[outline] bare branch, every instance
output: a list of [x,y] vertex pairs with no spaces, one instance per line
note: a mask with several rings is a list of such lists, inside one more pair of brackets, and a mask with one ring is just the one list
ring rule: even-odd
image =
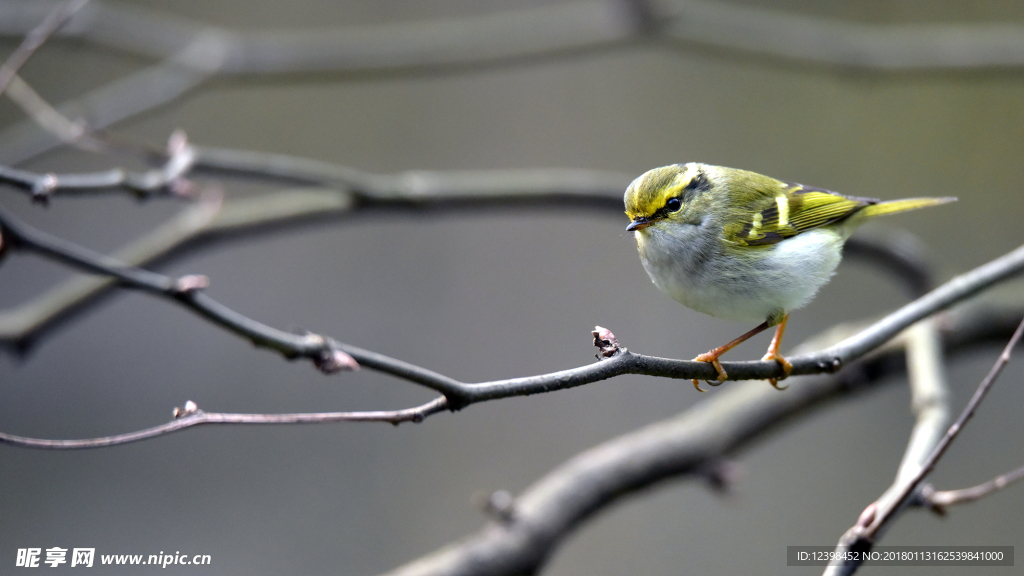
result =
[[775,58],[880,72],[893,71],[961,70],[998,67],[1019,67],[1024,65],[1024,27],[1004,22],[956,24],[870,24],[796,14],[771,9],[721,2],[688,0],[679,3],[680,9],[665,25],[666,35],[687,45],[706,45],[726,50],[760,54]]
[[914,426],[892,488],[878,500],[879,505],[884,508],[890,497],[894,498],[901,487],[920,470],[945,432],[950,417],[949,388],[943,368],[943,359],[940,339],[937,328],[938,320],[933,318],[916,324],[905,333],[908,371],[911,395],[911,410],[915,417]]
[[[277,180],[308,185],[334,186],[338,189],[287,190],[259,197],[221,201],[220,195],[206,194],[198,206],[190,206],[162,226],[117,251],[112,257],[127,265],[146,266],[189,247],[215,239],[263,231],[270,226],[282,226],[339,217],[357,211],[389,210],[517,209],[567,207],[577,212],[584,207],[620,214],[622,192],[631,177],[619,173],[573,169],[432,172],[411,171],[394,174],[371,174],[343,166],[282,155],[169,144],[170,158],[163,168],[132,176],[120,170],[78,175],[37,174],[0,167],[0,179],[14,182],[48,198],[62,194],[125,190],[142,195],[159,191],[190,192],[193,185],[185,178],[189,171]],[[0,343],[26,350],[40,335],[115,286],[113,279],[94,276],[76,276],[16,308],[0,311]],[[908,257],[898,257],[902,271],[917,269]]]
[[[12,309],[0,311],[0,341],[19,350],[25,351],[41,333],[56,326],[60,321],[65,319],[117,285],[112,277],[95,275],[76,275],[26,303]],[[200,196],[199,202],[191,205],[175,217],[113,254],[111,258],[129,265],[139,265],[151,262],[167,254],[168,250],[194,236],[197,232],[207,229],[221,212],[222,194],[207,192]],[[231,208],[239,204],[237,200]]]
[[[686,379],[713,379],[715,369],[709,363],[666,359],[634,354],[623,348],[618,355],[595,364],[543,375],[466,385],[443,375],[372,352],[315,335],[299,336],[270,327],[235,312],[198,291],[176,291],[176,281],[166,276],[130,266],[31,228],[0,208],[0,224],[6,240],[16,248],[27,249],[89,272],[107,275],[130,287],[173,300],[215,323],[249,340],[255,345],[275,350],[288,357],[307,357],[317,362],[325,351],[341,350],[354,358],[362,365],[406,379],[445,394],[454,410],[475,402],[573,387],[628,373]],[[1024,250],[1023,246],[949,282],[890,314],[855,336],[819,352],[790,357],[793,375],[833,372],[881,345],[914,323],[1021,271],[1024,267]],[[774,361],[723,362],[734,380],[777,378],[781,376],[781,367]]]
[[[1023,319],[990,371],[983,380],[973,396],[958,418],[950,427],[930,455],[921,466],[919,471],[906,485],[902,499],[906,499],[934,467],[967,422],[974,414],[976,410],[1002,371],[1009,362],[1012,350],[1024,335],[1024,321]],[[874,526],[881,525],[886,519],[883,512],[875,521]]]
[[[802,378],[782,394],[756,383],[735,386],[717,393],[676,417],[650,425],[583,452],[541,478],[519,496],[502,506],[502,515],[471,536],[387,573],[391,576],[443,576],[479,574],[498,576],[535,573],[574,529],[595,514],[613,505],[618,499],[669,478],[704,474],[710,463],[717,462],[745,446],[750,441],[829,402],[863,392],[881,381],[879,377],[902,367],[902,347],[895,343],[857,363],[857,368],[838,375],[821,375]],[[980,335],[1001,340],[1014,328],[1003,323],[993,324],[1006,310],[991,314],[978,307],[950,312],[949,331],[943,336],[947,349],[954,352]],[[820,347],[822,342],[812,341],[800,347]]]
[[17,48],[0,67],[0,93],[4,92],[21,67],[42,44],[86,4],[90,0],[72,0],[53,6],[38,25],[29,30],[21,44]]
[[621,196],[632,177],[616,172],[579,169],[540,169],[453,171],[407,171],[394,174],[372,174],[345,166],[279,154],[193,146],[185,141],[183,132],[177,130],[170,138],[164,167],[138,175],[119,169],[83,174],[40,174],[0,166],[0,180],[28,190],[43,188],[49,196],[122,191],[143,196],[172,191],[171,185],[193,172],[281,181],[309,186],[330,187],[354,192],[364,199],[395,206],[448,206],[462,202],[475,202],[477,207],[485,207],[487,201],[528,206],[532,202],[550,205],[573,203],[574,208],[593,206],[621,210]]
[[954,490],[938,491],[930,484],[923,484],[920,491],[920,501],[921,505],[927,506],[941,515],[945,515],[945,508],[952,505],[968,503],[972,502],[996,492],[1019,480],[1024,479],[1024,466],[999,476],[987,482],[968,488]]
[[100,172],[73,174],[37,173],[0,166],[0,182],[11,184],[28,192],[34,201],[46,203],[52,197],[59,194],[121,190],[129,191],[139,197],[144,197],[157,194],[167,194],[177,196],[190,196],[195,192],[195,186],[183,177],[191,170],[195,157],[194,149],[188,145],[183,132],[177,130],[169,139],[167,161],[159,168],[142,173],[131,172],[118,168]]
[[197,408],[193,402],[187,402],[185,408],[174,409],[175,419],[165,424],[129,433],[89,439],[67,440],[55,440],[24,437],[0,432],[0,443],[30,448],[67,450],[105,447],[126,444],[165,435],[195,426],[210,424],[292,424],[327,423],[347,421],[370,422],[388,422],[396,425],[403,422],[420,422],[427,416],[448,409],[446,398],[442,396],[420,406],[401,410],[276,414],[248,414],[205,412]]
[[[154,193],[157,188],[175,190],[186,188],[188,172],[279,180],[290,183],[333,187],[329,189],[287,190],[259,197],[221,201],[220,195],[208,194],[198,207],[190,207],[154,231],[118,250],[111,256],[129,266],[147,266],[182,253],[183,249],[221,238],[237,238],[243,234],[261,232],[269,226],[279,227],[338,217],[358,211],[488,209],[514,210],[561,207],[577,212],[585,207],[620,216],[622,191],[631,176],[612,172],[575,169],[550,169],[478,171],[410,171],[393,174],[373,174],[338,165],[278,154],[190,146],[177,162],[168,160],[165,167],[133,178],[149,183],[140,187],[131,184],[119,170],[83,175],[47,175],[0,168],[0,180],[6,177],[25,186],[47,187],[47,197],[70,193],[126,190],[135,193]],[[113,279],[94,276],[75,276],[16,308],[0,311],[0,342],[24,352],[43,334],[115,286]],[[906,282],[915,297],[932,288],[932,278],[917,240],[907,234],[892,233],[872,239],[855,237],[846,243],[844,252],[876,262]],[[176,148],[169,144],[172,158]]]
[[[652,11],[645,3],[622,0],[585,0],[470,17],[368,26],[346,26],[308,31],[271,30],[236,32],[140,8],[96,1],[62,31],[62,36],[71,36],[120,50],[157,58],[162,62],[58,107],[64,117],[87,116],[93,128],[102,128],[178,98],[217,74],[265,75],[331,71],[341,73],[446,72],[455,69],[502,65],[523,60],[588,53],[660,37],[683,47],[696,45],[770,56],[775,58],[883,72],[910,70],[968,70],[997,67],[1010,68],[1024,67],[1024,27],[1005,23],[945,25],[933,24],[890,25],[862,24],[709,1],[670,2]],[[0,134],[0,163],[17,164],[59,144],[30,124],[21,124]],[[21,35],[54,6],[52,0],[17,0],[0,3],[0,32]]]
[[[595,49],[655,34],[694,44],[769,55],[781,58],[876,70],[997,67],[1024,66],[1022,26],[1006,23],[881,25],[802,15],[777,10],[699,0],[665,2],[651,10],[636,2],[605,0],[585,0],[475,16],[373,25],[335,27],[309,31],[289,30],[231,31],[154,11],[99,1],[89,8],[88,16],[61,33],[112,48],[155,58],[165,58],[181,51],[203,33],[220,36],[222,61],[217,64],[222,73],[245,74],[322,71],[364,71],[477,64]],[[23,1],[0,4],[1,33],[25,33],[21,26],[26,20],[37,22],[54,3],[49,0]],[[199,61],[183,63],[199,66]]]
[[[158,296],[171,299],[196,313],[260,346],[276,350],[288,358],[307,357],[318,367],[328,372],[338,368],[362,366],[396,376],[444,394],[447,409],[457,410],[474,403],[517,395],[526,395],[573,387],[628,373],[686,379],[713,377],[714,368],[706,363],[667,359],[634,354],[620,345],[604,345],[616,341],[610,331],[600,329],[596,343],[603,349],[609,349],[609,357],[594,364],[548,374],[472,384],[468,384],[405,362],[314,334],[294,335],[263,324],[226,307],[201,292],[204,281],[175,279],[139,268],[127,266],[113,259],[48,235],[19,222],[0,208],[0,227],[6,242],[17,248],[30,250],[85,270],[108,276],[127,286]],[[867,329],[819,352],[790,356],[794,375],[829,373],[879,347],[913,323],[1024,269],[1024,246],[953,280],[887,316]],[[725,364],[735,380],[777,377],[780,367],[774,361],[732,362]]]
[[[175,408],[173,421],[163,425],[125,434],[81,440],[56,440],[24,437],[0,432],[0,443],[39,449],[87,449],[125,444],[168,434],[201,424],[275,424],[322,423],[344,421],[379,421],[397,424],[404,422],[420,422],[428,416],[449,409],[447,401],[443,396],[423,405],[403,410],[283,414],[249,414],[209,413],[201,411],[191,402],[187,402],[184,408]],[[1018,308],[1012,310],[980,304],[959,309],[947,318],[947,330],[944,334],[945,347],[954,351],[1003,336],[1013,328],[1004,321],[1009,315],[1020,315],[1019,303],[1015,303]],[[860,386],[877,381],[885,374],[899,368],[899,363],[895,361],[907,340],[901,340],[879,349],[855,371],[847,371],[844,376],[831,378],[835,386],[822,393],[822,398],[839,397],[858,391]],[[836,333],[860,331],[860,326],[839,326],[800,346],[796,349],[813,349],[836,339]],[[605,329],[597,330],[596,343],[603,351],[616,339]],[[1019,470],[987,483],[1013,482]],[[508,520],[513,509],[510,503],[503,508],[502,520]],[[706,463],[696,467],[692,471],[702,472],[709,468]],[[794,409],[798,408],[807,398],[795,398]],[[743,400],[739,399],[727,405],[742,406]],[[717,456],[708,456],[708,462],[720,462]],[[744,424],[750,421],[742,412],[735,415],[742,416]],[[780,398],[770,393],[769,399],[774,401]],[[651,481],[660,479],[657,470]],[[750,392],[742,392],[745,399]],[[968,490],[975,491],[982,487],[976,487]],[[733,392],[721,392],[728,396]]]
[[[902,508],[907,505],[923,480],[932,470],[966,423],[970,419],[1001,372],[1009,361],[1012,350],[1024,335],[1024,320],[1022,320],[990,371],[981,382],[971,399],[960,414],[916,472],[904,481],[890,500],[872,503],[854,526],[843,535],[837,547],[837,552],[848,550],[869,551],[882,531],[888,526]],[[837,554],[836,558],[847,558],[854,557],[858,560],[849,560],[832,564],[826,569],[825,574],[852,574],[859,567],[861,555]]]

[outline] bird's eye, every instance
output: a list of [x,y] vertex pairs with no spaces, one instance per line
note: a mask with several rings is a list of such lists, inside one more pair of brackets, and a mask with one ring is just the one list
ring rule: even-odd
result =
[[676,197],[672,197],[665,203],[665,207],[670,211],[674,212],[680,210],[682,206],[682,202],[680,198]]

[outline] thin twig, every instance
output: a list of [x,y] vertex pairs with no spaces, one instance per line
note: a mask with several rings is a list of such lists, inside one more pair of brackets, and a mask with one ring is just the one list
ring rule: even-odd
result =
[[867,551],[871,548],[883,529],[887,527],[901,509],[906,506],[925,477],[932,471],[939,460],[972,416],[1008,362],[1013,349],[1024,335],[1024,321],[1023,319],[989,372],[981,382],[971,399],[958,417],[948,429],[929,456],[921,465],[917,473],[906,479],[890,501],[871,504],[855,525],[844,534],[837,547],[837,558],[855,558],[830,565],[825,571],[826,575],[853,574],[861,563],[861,555],[843,555],[844,550]]
[[56,6],[49,11],[39,24],[28,32],[22,42],[0,67],[0,93],[5,92],[9,84],[16,76],[18,71],[38,48],[52,35],[64,25],[76,13],[90,0],[70,0]]
[[62,450],[87,449],[127,444],[173,433],[191,427],[209,424],[239,424],[243,425],[266,424],[305,424],[349,421],[368,422],[385,422],[397,425],[403,422],[421,422],[425,417],[448,409],[446,399],[442,396],[416,407],[401,410],[275,414],[250,414],[206,412],[199,409],[190,401],[184,408],[175,409],[175,419],[165,424],[129,433],[88,439],[64,440],[55,440],[24,437],[0,432],[0,443],[30,448]]
[[46,203],[55,195],[87,192],[128,191],[140,198],[158,194],[186,197],[193,195],[196,187],[184,177],[192,168],[195,157],[194,149],[188,144],[184,132],[176,130],[171,136],[167,145],[166,160],[159,168],[140,173],[128,171],[118,168],[97,172],[74,174],[38,173],[0,166],[0,182],[5,182],[26,191],[34,201]]
[[[920,483],[934,468],[936,464],[962,429],[967,422],[974,414],[977,408],[1009,361],[1013,349],[1024,335],[1024,321],[1023,319],[1017,329],[993,366],[981,383],[973,396],[958,418],[949,428],[934,450],[922,465],[919,471],[907,484],[900,498],[906,500]],[[867,534],[870,538],[872,528],[877,529],[886,519],[886,511],[878,516]]]
[[971,487],[962,489],[938,491],[930,484],[922,485],[920,493],[921,504],[930,508],[940,514],[945,514],[945,508],[952,505],[962,504],[972,502],[996,492],[1019,480],[1024,479],[1024,466],[998,476],[987,482]]
[[[33,197],[48,198],[65,194],[123,190],[142,195],[163,191],[190,193],[193,186],[186,176],[199,172],[336,188],[288,190],[253,198],[225,200],[212,212],[207,201],[196,207],[191,206],[154,231],[117,251],[113,257],[127,265],[146,266],[193,246],[219,238],[237,238],[241,234],[262,232],[266,229],[339,217],[356,212],[424,210],[447,211],[458,209],[547,209],[562,207],[577,213],[582,209],[595,209],[621,217],[621,192],[631,177],[620,173],[574,169],[552,169],[438,172],[412,171],[389,174],[371,174],[348,167],[283,155],[183,145],[184,137],[173,136],[168,146],[169,158],[164,167],[136,176],[117,170],[85,174],[40,174],[0,167],[0,177],[32,191]],[[109,277],[75,277],[14,308],[0,311],[0,343],[25,351],[41,334],[116,285]]]
[[80,10],[87,4],[90,0],[70,0],[55,7],[40,24],[30,31],[16,50],[0,67],[0,93],[6,93],[9,98],[17,104],[40,126],[59,137],[62,141],[79,144],[86,148],[95,149],[99,146],[98,140],[90,139],[83,140],[87,135],[84,124],[80,122],[73,122],[62,115],[29,86],[17,73],[20,69],[42,44],[62,27]]
[[477,207],[484,207],[484,201],[527,206],[533,201],[550,205],[572,201],[575,208],[594,206],[621,211],[622,192],[631,179],[630,175],[616,172],[566,168],[459,171],[408,171],[391,174],[373,174],[345,166],[280,154],[196,146],[187,143],[182,131],[176,131],[169,140],[165,167],[138,175],[118,169],[79,174],[42,174],[0,166],[0,179],[26,190],[33,190],[44,185],[50,198],[65,195],[122,191],[137,195],[150,195],[166,191],[170,183],[189,174],[207,174],[278,181],[309,186],[328,187],[354,192],[364,199],[392,205],[421,206],[474,202]]

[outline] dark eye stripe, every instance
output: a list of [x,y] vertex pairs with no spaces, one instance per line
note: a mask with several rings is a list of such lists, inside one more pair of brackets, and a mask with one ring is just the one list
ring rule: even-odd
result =
[[655,211],[655,212],[651,217],[656,219],[665,217],[669,213],[675,212],[681,209],[683,205],[683,201],[678,197],[673,197],[668,199],[662,207]]
[[707,176],[703,170],[698,170],[697,174],[691,178],[690,182],[685,186],[684,190],[687,192],[704,192],[710,190],[710,183]]

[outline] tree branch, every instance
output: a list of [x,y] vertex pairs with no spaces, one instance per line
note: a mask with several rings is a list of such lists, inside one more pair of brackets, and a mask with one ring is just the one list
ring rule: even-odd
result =
[[[308,31],[269,30],[238,32],[126,5],[96,0],[60,34],[163,61],[58,107],[64,117],[88,117],[92,128],[102,128],[178,98],[216,75],[272,75],[330,71],[338,73],[384,74],[407,71],[442,73],[457,69],[504,65],[531,59],[590,53],[660,37],[681,46],[705,46],[796,61],[881,72],[915,70],[971,70],[981,68],[1018,68],[1024,65],[1024,27],[1005,23],[945,25],[933,24],[888,25],[862,24],[709,1],[666,2],[652,9],[644,2],[621,0],[586,0],[469,17],[402,23],[339,27]],[[27,122],[0,133],[0,163],[16,164],[52,148],[60,142]],[[0,2],[0,33],[22,35],[55,6],[51,0]]]
[[840,540],[836,550],[836,558],[846,559],[829,565],[825,572],[826,575],[853,574],[862,562],[862,555],[842,554],[846,551],[866,552],[870,550],[881,533],[895,518],[898,513],[908,504],[924,478],[932,471],[939,460],[976,410],[999,375],[1009,361],[1012,350],[1024,335],[1024,320],[1022,320],[991,369],[979,385],[973,396],[959,416],[914,473],[902,480],[898,479],[898,486],[893,492],[892,497],[872,504],[862,513],[856,524],[847,531]]
[[[704,474],[708,466],[743,448],[748,442],[808,414],[825,404],[866,391],[882,381],[882,376],[902,369],[902,345],[893,343],[857,363],[855,368],[836,375],[820,375],[801,378],[782,393],[756,383],[738,385],[718,392],[682,414],[619,437],[583,452],[540,479],[504,508],[501,516],[470,536],[388,573],[393,576],[517,575],[535,573],[569,534],[593,515],[613,505],[619,499],[667,479],[690,474]],[[981,339],[989,342],[1003,340],[1014,327],[1003,321],[1008,311],[975,306],[950,311],[944,345],[953,353]],[[822,344],[813,340],[799,348],[818,347]],[[1024,312],[1018,305],[1013,313]]]
[[[260,346],[276,350],[287,358],[308,357],[323,371],[331,372],[360,365],[422,385],[444,395],[447,409],[458,410],[474,403],[512,396],[534,394],[573,387],[625,374],[639,374],[684,379],[711,379],[715,369],[707,363],[660,358],[636,354],[615,345],[601,351],[605,359],[593,364],[548,374],[472,384],[460,382],[447,376],[383,355],[315,334],[294,335],[263,324],[230,309],[202,293],[203,279],[192,277],[175,279],[139,268],[124,265],[118,261],[48,235],[19,222],[0,208],[0,232],[9,246],[33,251],[90,272],[106,275],[129,287],[175,301],[196,313]],[[877,348],[912,324],[1024,269],[1024,246],[1006,255],[952,280],[887,316],[861,332],[819,352],[791,355],[792,375],[829,373]],[[779,377],[781,368],[773,361],[723,363],[735,380]]]
[[911,410],[915,417],[915,422],[911,437],[897,473],[897,483],[917,472],[940,440],[948,424],[950,413],[949,399],[950,395],[949,387],[943,367],[943,358],[937,324],[942,320],[932,319],[916,324],[906,332],[907,361],[911,395]]
[[[164,190],[184,190],[192,187],[184,178],[192,172],[276,180],[293,184],[321,186],[332,188],[281,191],[256,198],[222,200],[219,194],[207,193],[196,206],[190,206],[162,226],[115,252],[112,257],[127,265],[144,266],[162,262],[192,246],[216,240],[264,231],[267,227],[281,227],[339,217],[357,212],[376,213],[404,210],[435,211],[496,209],[507,210],[566,208],[577,214],[582,207],[618,215],[621,210],[621,192],[631,179],[627,174],[577,169],[548,169],[481,171],[410,171],[393,174],[372,174],[344,166],[284,155],[190,146],[182,135],[171,138],[167,149],[172,152],[164,167],[146,174],[145,180]],[[95,276],[75,276],[16,308],[0,311],[0,343],[24,352],[47,331],[116,286],[112,278]],[[893,233],[873,240],[855,237],[846,243],[844,252],[871,260],[908,282],[915,297],[933,286],[928,267],[922,260],[916,240],[911,235]],[[29,187],[52,184],[45,197],[71,193],[122,190],[138,194],[141,189],[121,179],[125,173],[119,169],[86,175],[47,175],[22,172],[14,178]],[[173,158],[176,149],[181,159]]]
[[209,424],[292,424],[327,423],[347,421],[366,422],[387,422],[396,425],[403,422],[420,422],[427,416],[448,409],[445,397],[440,397],[422,405],[404,410],[274,414],[249,414],[204,412],[189,400],[183,408],[174,408],[175,419],[165,424],[129,433],[89,439],[65,440],[56,440],[24,437],[0,432],[0,443],[30,448],[64,450],[98,448],[126,444],[169,434],[191,427]]
[[192,169],[195,153],[193,148],[189,146],[182,131],[175,131],[170,137],[167,148],[166,160],[161,167],[142,173],[132,172],[117,168],[99,172],[71,174],[38,173],[0,166],[0,180],[28,192],[33,201],[47,203],[52,196],[90,192],[127,191],[141,198],[158,194],[186,197],[192,195],[196,189],[184,176]]
[[39,47],[90,0],[71,0],[52,7],[38,25],[27,31],[22,42],[0,67],[0,93],[5,92],[10,82],[16,77],[17,72]]
[[472,201],[474,207],[485,207],[487,199],[506,207],[510,201],[527,207],[537,204],[621,209],[622,192],[631,180],[629,175],[615,172],[579,169],[539,169],[452,171],[407,171],[394,174],[372,174],[345,166],[280,154],[196,146],[187,143],[184,133],[176,130],[169,140],[163,166],[145,173],[132,173],[119,168],[85,174],[42,174],[0,166],[0,180],[30,192],[41,188],[48,197],[90,193],[126,192],[142,197],[175,192],[174,184],[191,173],[277,181],[306,186],[333,188],[358,195],[365,202],[372,202],[378,206],[449,206]]
[[872,24],[809,16],[752,6],[745,6],[724,2],[687,0],[678,4],[679,10],[665,25],[665,35],[686,45],[704,45],[726,50],[763,55],[773,58],[878,72],[946,70],[968,70],[982,68],[1015,68],[1024,65],[1024,27],[1006,22],[986,22],[959,24]]
[[[875,70],[998,67],[1024,66],[1022,26],[1000,22],[959,24],[870,24],[711,1],[694,0],[658,2],[652,7],[638,1],[586,0],[474,16],[308,30],[265,30],[236,32],[156,11],[100,0],[60,35],[77,38],[122,51],[158,59],[181,53],[203,34],[216,36],[220,45],[214,63],[185,59],[182,64],[232,74],[267,74],[329,71],[346,72],[498,63],[543,55],[593,50],[654,34],[693,44],[769,55],[780,58]],[[37,23],[54,4],[52,0],[21,1],[0,3],[0,33],[24,35],[26,22]]]
[[[219,194],[208,194],[195,206],[190,206],[162,226],[116,252],[112,257],[130,266],[152,265],[199,243],[282,226],[339,217],[357,212],[416,210],[499,209],[509,210],[566,207],[576,211],[589,208],[617,214],[621,211],[621,192],[631,178],[619,173],[573,169],[555,169],[441,172],[411,171],[394,174],[372,174],[339,165],[274,154],[188,146],[183,135],[175,135],[168,145],[169,157],[164,166],[144,174],[132,175],[120,169],[88,174],[47,175],[0,168],[0,180],[8,178],[44,198],[74,193],[96,193],[117,190],[142,195],[164,191],[191,194],[195,186],[185,179],[191,172],[276,180],[296,184],[334,187],[330,189],[289,190],[254,198],[223,200]],[[81,276],[72,278],[16,308],[0,311],[0,343],[25,350],[42,335],[116,285],[107,277]]]
[[[167,276],[132,267],[51,236],[19,222],[5,210],[0,209],[0,227],[7,243],[16,248],[27,249],[86,271],[110,276],[130,287],[172,300],[260,346],[276,350],[288,358],[305,357],[316,362],[334,351],[346,352],[362,365],[401,377],[437,391],[448,397],[452,409],[459,409],[471,403],[516,395],[524,395],[577,386],[629,373],[684,379],[713,379],[716,371],[709,363],[668,359],[634,354],[623,348],[618,355],[595,364],[548,374],[473,384],[465,384],[443,375],[353,346],[315,335],[293,335],[268,326],[233,311],[197,290],[181,290],[177,281]],[[833,372],[881,345],[912,324],[1024,270],[1024,250],[1023,246],[1007,254],[954,279],[883,318],[862,332],[840,343],[818,352],[790,357],[793,375]],[[723,362],[733,380],[781,378],[781,367],[773,361]]]
[[944,515],[947,507],[953,505],[969,503],[994,493],[1024,478],[1024,465],[1005,474],[1000,475],[989,481],[969,488],[942,491],[936,490],[930,483],[923,484],[920,491],[920,504],[928,507],[940,515]]

